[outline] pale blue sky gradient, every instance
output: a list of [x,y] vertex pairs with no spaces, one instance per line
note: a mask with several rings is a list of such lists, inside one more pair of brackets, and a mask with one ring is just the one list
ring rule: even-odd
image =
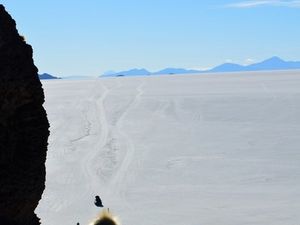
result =
[[300,1],[260,0],[247,1],[231,0],[113,0],[45,0],[41,1],[33,0],[5,0],[1,2],[15,19],[20,33],[26,37],[27,42],[33,46],[35,62],[41,73],[46,72],[59,76],[85,75],[97,76],[108,70],[114,70],[118,71],[133,68],[145,68],[153,71],[168,67],[197,68],[195,69],[208,68],[229,61],[238,63],[255,62],[276,55],[288,60],[300,60],[300,31],[299,27],[300,15]]

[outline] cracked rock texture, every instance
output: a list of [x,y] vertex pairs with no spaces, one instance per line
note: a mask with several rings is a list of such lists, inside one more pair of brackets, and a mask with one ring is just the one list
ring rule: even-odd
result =
[[25,43],[24,39],[18,33],[15,22],[6,11],[4,7],[0,4],[0,225],[33,225],[40,224],[39,219],[34,212],[42,195],[45,185],[45,165],[47,146],[47,142],[49,134],[49,125],[43,105],[44,97],[43,90],[37,73],[38,71],[33,62],[31,46]]

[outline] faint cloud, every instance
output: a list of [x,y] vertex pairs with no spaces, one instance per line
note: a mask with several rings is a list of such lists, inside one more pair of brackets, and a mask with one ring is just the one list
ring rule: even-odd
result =
[[262,1],[256,0],[252,0],[254,1],[246,1],[234,3],[227,5],[227,7],[234,8],[248,8],[260,6],[265,5],[272,5],[276,3],[278,3],[278,1],[274,1],[270,0],[269,1],[265,0],[260,0]]
[[226,7],[231,8],[252,8],[262,6],[268,6],[281,7],[285,7],[300,8],[300,0],[249,0],[247,1],[243,1],[230,4],[226,5]]
[[249,65],[254,63],[256,61],[253,59],[249,58],[245,60],[244,60],[243,64],[245,65]]

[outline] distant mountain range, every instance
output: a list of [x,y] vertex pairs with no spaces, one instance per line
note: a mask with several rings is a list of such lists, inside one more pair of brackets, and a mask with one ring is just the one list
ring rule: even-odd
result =
[[56,77],[47,73],[42,73],[44,74],[39,74],[39,78],[42,80],[45,79],[62,79],[58,77]]
[[151,75],[155,75],[170,74],[182,74],[197,73],[200,71],[196,70],[191,70],[180,68],[168,68],[155,72],[151,73]]
[[147,75],[151,75],[151,72],[150,72],[145,69],[131,69],[127,71],[124,71],[109,73],[103,76],[134,76]]
[[155,72],[151,72],[145,69],[133,69],[125,71],[117,72],[118,73],[111,72],[113,73],[106,73],[100,77],[109,77],[126,76],[161,75],[181,74],[206,73],[210,73],[231,72],[254,71],[279,70],[283,70],[300,69],[300,61],[286,61],[276,56],[265,60],[261,62],[248,65],[242,65],[231,63],[225,63],[208,70],[190,70],[182,68],[168,68]]
[[275,56],[276,57],[273,57],[258,63],[252,64],[245,66],[237,64],[230,63],[226,63],[205,72],[222,72],[249,71],[253,71],[274,70],[285,70],[296,69],[300,69],[300,62],[289,61],[285,61],[280,58]]

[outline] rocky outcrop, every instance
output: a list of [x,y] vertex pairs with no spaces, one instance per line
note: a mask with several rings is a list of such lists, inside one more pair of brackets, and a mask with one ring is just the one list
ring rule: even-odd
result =
[[0,225],[34,225],[39,224],[39,220],[34,211],[38,204],[45,186],[45,165],[49,124],[43,107],[44,97],[43,90],[37,73],[38,71],[33,62],[31,46],[25,43],[24,38],[18,34],[15,22],[6,11],[4,7],[0,4]]

